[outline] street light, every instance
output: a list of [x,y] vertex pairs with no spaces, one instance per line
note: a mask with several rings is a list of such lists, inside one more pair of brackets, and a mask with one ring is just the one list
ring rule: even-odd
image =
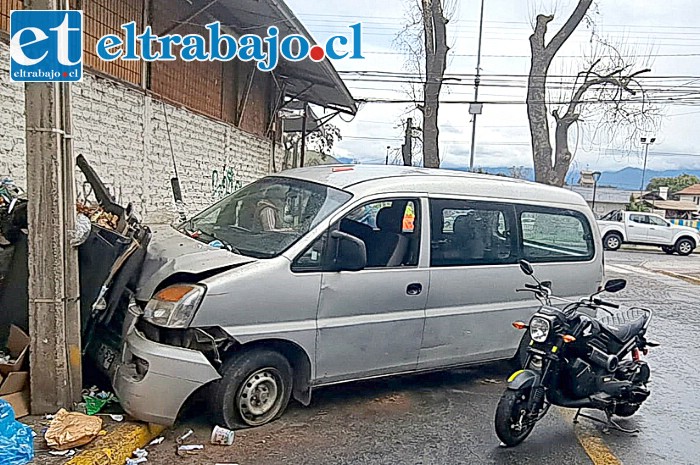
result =
[[640,189],[640,196],[643,195],[646,168],[647,164],[647,160],[649,145],[653,144],[656,139],[652,137],[648,141],[646,137],[642,137],[641,142],[645,147],[644,165],[641,184]]
[[594,180],[593,198],[592,205],[592,209],[595,216],[595,207],[596,197],[597,185],[598,181],[601,176],[602,172],[596,171],[592,173],[592,176]]

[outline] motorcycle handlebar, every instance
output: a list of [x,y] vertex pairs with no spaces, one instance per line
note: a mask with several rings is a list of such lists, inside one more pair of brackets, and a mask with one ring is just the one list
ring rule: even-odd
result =
[[595,298],[593,302],[593,303],[597,305],[606,306],[611,308],[618,309],[620,308],[620,305],[614,303],[608,302],[598,298]]

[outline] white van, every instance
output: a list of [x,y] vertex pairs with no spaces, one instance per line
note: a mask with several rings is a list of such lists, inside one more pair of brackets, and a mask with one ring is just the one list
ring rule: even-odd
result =
[[529,294],[514,292],[524,281],[517,260],[526,259],[533,264],[540,279],[553,281],[555,295],[573,299],[595,292],[603,282],[603,249],[593,214],[581,196],[567,190],[508,178],[420,168],[342,165],[296,169],[269,176],[247,186],[171,230],[153,234],[134,304],[138,317],[125,320],[125,341],[111,371],[115,390],[126,411],[141,420],[172,425],[183,403],[197,391],[206,390],[213,420],[228,427],[263,425],[282,414],[291,396],[307,406],[315,387],[366,378],[442,369],[517,357],[521,335],[510,322],[528,319],[538,307]]

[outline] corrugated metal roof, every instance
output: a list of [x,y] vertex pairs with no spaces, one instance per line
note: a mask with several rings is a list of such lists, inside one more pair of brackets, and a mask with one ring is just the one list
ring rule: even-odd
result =
[[[309,60],[294,62],[280,60],[278,67],[274,70],[276,76],[287,84],[286,93],[290,96],[296,96],[301,100],[354,115],[357,111],[356,102],[335,69],[330,60],[325,59],[319,63]],[[267,28],[273,25],[279,28],[280,38],[293,34],[298,34],[308,38],[313,47],[316,42],[300,21],[282,0],[221,0],[208,11],[238,32],[267,36]]]

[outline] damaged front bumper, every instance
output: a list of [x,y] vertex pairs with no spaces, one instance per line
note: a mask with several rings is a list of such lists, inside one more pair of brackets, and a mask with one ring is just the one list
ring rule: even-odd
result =
[[126,412],[138,420],[170,426],[174,423],[181,408],[185,402],[197,389],[221,377],[203,353],[198,351],[154,342],[148,339],[135,326],[131,325],[124,341],[121,360],[114,374],[112,382],[115,392]]

